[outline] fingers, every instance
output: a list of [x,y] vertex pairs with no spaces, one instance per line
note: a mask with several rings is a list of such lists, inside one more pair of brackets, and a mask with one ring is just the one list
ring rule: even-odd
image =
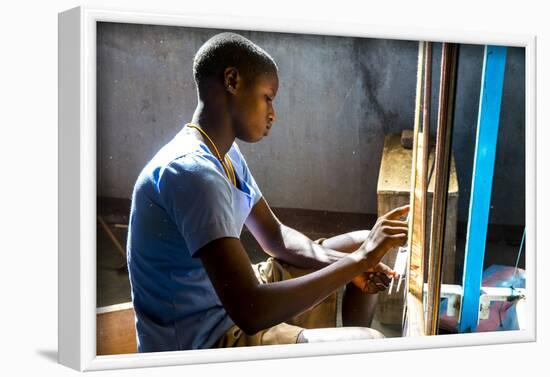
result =
[[387,288],[390,283],[391,279],[389,276],[380,272],[377,272],[372,279],[372,280],[377,286],[382,287],[385,289]]
[[369,292],[374,293],[385,290],[388,286],[391,280],[389,277],[382,273],[378,272],[376,273],[369,273],[368,276],[367,285]]
[[366,293],[368,293],[368,280],[367,275],[363,273],[355,277],[352,281],[352,283],[356,286],[362,291]]
[[381,262],[376,267],[368,272],[359,275],[353,279],[353,283],[358,287],[365,293],[374,294],[384,290],[389,286],[392,277],[399,276],[395,272]]
[[[408,238],[407,234],[399,233],[400,234],[388,235],[387,238],[391,239],[391,242],[392,246],[396,247],[397,246],[402,246],[406,244]],[[389,249],[385,251],[389,251]]]
[[388,266],[383,263],[380,262],[378,265],[377,264],[373,270],[373,271],[382,273],[383,274],[388,277],[388,282],[392,278],[399,278],[399,274]]
[[378,289],[374,282],[370,280],[367,280],[364,287],[363,292],[368,293],[377,293],[378,291]]
[[400,233],[396,234],[388,234],[384,235],[385,240],[381,246],[368,253],[366,258],[372,268],[378,264],[379,264],[382,259],[386,253],[395,248],[406,244],[408,238],[407,233]]
[[398,227],[385,226],[384,225],[383,230],[386,234],[392,235],[401,234],[407,234],[408,232],[408,228],[406,227]]
[[392,220],[384,219],[382,223],[383,227],[384,226],[405,227],[408,228],[408,221]]
[[409,205],[404,205],[406,206],[398,207],[382,216],[386,219],[392,220],[396,220],[408,214],[410,207]]

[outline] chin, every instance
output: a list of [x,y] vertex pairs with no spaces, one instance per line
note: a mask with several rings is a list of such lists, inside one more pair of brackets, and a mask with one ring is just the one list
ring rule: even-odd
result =
[[267,134],[263,134],[261,135],[260,135],[253,140],[252,142],[258,142],[262,140],[263,138],[267,136]]
[[265,135],[266,134],[263,134],[259,135],[248,135],[238,138],[241,140],[248,143],[254,143],[259,141],[263,139]]
[[267,129],[257,129],[256,132],[250,135],[251,142],[256,142],[260,141],[269,134],[269,130]]

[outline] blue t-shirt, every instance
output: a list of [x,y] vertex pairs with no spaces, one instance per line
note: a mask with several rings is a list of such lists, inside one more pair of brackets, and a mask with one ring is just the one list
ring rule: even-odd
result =
[[222,305],[199,258],[194,255],[202,247],[213,240],[225,237],[239,238],[243,225],[251,210],[261,197],[261,193],[236,143],[232,145],[228,153],[235,170],[238,189],[229,182],[221,164],[206,145],[191,134],[186,126],[156,154],[139,175],[133,191],[127,247],[127,254],[133,304],[136,315],[138,352],[150,352],[210,348],[234,324]]

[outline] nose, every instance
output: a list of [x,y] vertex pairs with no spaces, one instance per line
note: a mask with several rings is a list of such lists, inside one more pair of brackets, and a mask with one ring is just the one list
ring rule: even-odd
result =
[[270,124],[273,124],[275,122],[276,118],[276,113],[274,107],[271,107],[271,110],[269,114],[268,115],[268,119]]

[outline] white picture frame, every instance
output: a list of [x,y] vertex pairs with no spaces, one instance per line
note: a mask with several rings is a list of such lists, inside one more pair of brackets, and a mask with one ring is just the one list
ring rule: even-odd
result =
[[[373,352],[524,342],[536,341],[535,299],[536,295],[535,174],[536,138],[535,107],[536,38],[531,35],[508,35],[462,31],[453,32],[433,29],[407,28],[399,29],[338,22],[320,24],[306,20],[289,24],[287,20],[265,18],[252,20],[233,16],[213,15],[156,13],[104,8],[78,7],[59,14],[59,274],[59,363],[81,371],[251,360]],[[525,47],[526,87],[526,244],[527,324],[525,331],[461,334],[430,337],[381,339],[365,341],[271,346],[244,348],[184,351],[126,355],[96,356],[96,61],[96,26],[98,22],[112,22],[230,29],[394,39],[501,45]]]

